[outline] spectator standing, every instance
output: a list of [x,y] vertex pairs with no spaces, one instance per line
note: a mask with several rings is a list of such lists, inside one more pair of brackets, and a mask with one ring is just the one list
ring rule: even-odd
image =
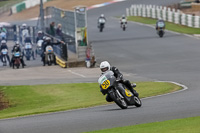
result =
[[56,33],[57,37],[62,40],[62,25],[60,24],[57,25]]
[[55,28],[55,22],[52,22],[50,25],[50,35],[55,36],[55,31],[54,26]]

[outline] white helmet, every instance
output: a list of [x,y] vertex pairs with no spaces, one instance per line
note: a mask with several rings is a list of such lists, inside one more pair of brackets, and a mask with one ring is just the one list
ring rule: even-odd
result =
[[102,63],[101,61],[100,68],[103,73],[109,70],[110,70],[110,63],[109,65],[108,61],[103,61]]
[[101,17],[104,17],[104,14],[101,14]]
[[28,25],[24,23],[23,25],[22,23],[22,27],[26,28],[27,26]]
[[2,39],[1,44],[6,44],[6,42],[7,41],[3,40]]
[[38,31],[38,34],[42,34],[42,31]]

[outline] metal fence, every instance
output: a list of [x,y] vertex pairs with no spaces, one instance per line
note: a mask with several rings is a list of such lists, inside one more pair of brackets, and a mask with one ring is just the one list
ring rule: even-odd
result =
[[[46,32],[51,35],[64,41],[67,43],[68,43],[69,49],[74,52],[77,52],[77,46],[76,46],[78,41],[76,40],[78,39],[77,34],[77,29],[80,28],[86,27],[86,14],[84,13],[78,12],[68,11],[53,7],[47,7],[45,10],[45,22]],[[56,29],[58,24],[61,24],[62,26],[62,36],[61,38],[58,34],[57,36]],[[53,29],[49,27],[52,24],[53,21],[55,24]],[[53,30],[55,31],[52,31]]]

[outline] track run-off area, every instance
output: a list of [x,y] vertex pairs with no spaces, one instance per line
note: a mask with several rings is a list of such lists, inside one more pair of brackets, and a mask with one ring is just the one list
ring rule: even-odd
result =
[[[1,120],[0,121],[0,133],[72,133],[76,133],[115,127],[117,127],[159,121],[198,116],[200,115],[200,104],[199,99],[200,89],[200,74],[200,44],[198,39],[183,35],[170,32],[167,32],[163,38],[158,37],[154,28],[136,23],[128,23],[128,27],[126,31],[122,31],[120,27],[119,20],[115,17],[125,14],[126,8],[130,7],[133,4],[144,4],[167,5],[180,2],[180,0],[127,0],[122,2],[116,3],[99,8],[88,10],[88,39],[92,44],[98,63],[105,60],[109,61],[112,65],[116,66],[124,73],[126,78],[132,81],[171,81],[185,85],[189,89],[172,94],[149,98],[142,99],[143,104],[141,108],[131,107],[125,110],[121,110],[116,104],[67,111],[31,116]],[[6,75],[10,75],[6,77],[1,77],[0,83],[4,85],[40,84],[59,83],[95,82],[96,82],[100,74],[99,68],[88,69],[86,68],[74,68],[62,69],[58,66],[43,67],[40,63],[40,59],[36,59],[37,65],[31,64],[24,69],[18,70],[11,70],[8,68],[0,69],[0,73]],[[107,21],[104,32],[100,33],[97,28],[97,19],[102,13],[106,15]],[[10,78],[12,74],[14,76],[18,74],[23,75],[18,78],[20,79]],[[30,24],[36,24],[36,21],[29,21]],[[15,23],[23,23],[21,22],[12,22]],[[98,87],[96,91],[100,91]],[[26,79],[21,78],[26,76]]]

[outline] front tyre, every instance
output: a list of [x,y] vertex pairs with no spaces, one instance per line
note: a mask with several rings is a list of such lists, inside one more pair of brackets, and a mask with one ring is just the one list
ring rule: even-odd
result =
[[109,94],[111,95],[110,96],[117,105],[122,109],[127,109],[128,106],[125,100],[123,99],[125,98],[120,97],[118,93],[117,92],[113,92]]
[[137,107],[141,107],[142,105],[142,103],[139,97],[134,96],[135,106]]

